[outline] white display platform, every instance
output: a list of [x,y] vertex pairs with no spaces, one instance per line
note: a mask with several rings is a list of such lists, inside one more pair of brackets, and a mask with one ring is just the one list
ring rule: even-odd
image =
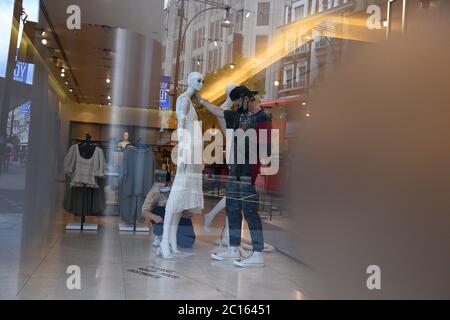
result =
[[146,226],[136,226],[136,230],[134,230],[134,225],[132,224],[121,224],[119,225],[119,229],[120,231],[129,232],[135,232],[133,231],[140,232],[145,232],[149,233],[150,232],[150,228]]
[[98,225],[96,224],[84,223],[83,226],[83,230],[81,227],[81,223],[79,222],[75,222],[77,223],[70,223],[66,225],[66,230],[74,230],[93,231],[98,231]]

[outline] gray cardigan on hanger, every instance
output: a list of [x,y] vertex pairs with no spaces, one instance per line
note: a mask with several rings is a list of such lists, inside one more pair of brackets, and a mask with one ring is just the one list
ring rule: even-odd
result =
[[155,160],[153,152],[148,149],[129,148],[125,150],[121,166],[119,172],[119,209],[120,215],[123,221],[130,224],[134,223],[134,221],[143,222],[143,219],[141,215],[141,210],[147,194],[154,182]]

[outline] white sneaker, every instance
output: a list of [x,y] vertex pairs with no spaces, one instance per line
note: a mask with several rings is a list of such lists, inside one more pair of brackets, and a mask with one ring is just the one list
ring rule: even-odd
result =
[[159,236],[155,235],[153,239],[153,244],[151,244],[155,247],[160,247],[161,242],[162,238],[162,236]]
[[243,268],[262,268],[265,266],[264,261],[263,253],[261,252],[253,252],[245,258],[235,261],[234,264],[235,266]]
[[229,261],[236,260],[241,258],[241,253],[239,248],[235,247],[229,247],[227,250],[220,253],[214,253],[210,256],[215,260],[220,261]]

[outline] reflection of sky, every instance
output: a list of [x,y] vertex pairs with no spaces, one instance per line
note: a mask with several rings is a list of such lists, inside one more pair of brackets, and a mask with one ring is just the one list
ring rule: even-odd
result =
[[[0,0],[0,64],[0,77],[5,77],[10,38],[12,17],[14,4],[14,0]],[[28,16],[27,21],[34,22],[38,22],[39,14],[39,0],[23,0],[23,5],[24,9]]]
[[[23,0],[23,7],[25,11],[28,16],[27,21],[36,22],[38,22],[39,12],[39,0]],[[4,1],[2,0],[0,0],[0,1]]]
[[0,31],[1,29],[0,36],[0,77],[5,77],[7,60],[10,39],[11,29],[12,16],[13,12],[14,0],[0,0]]

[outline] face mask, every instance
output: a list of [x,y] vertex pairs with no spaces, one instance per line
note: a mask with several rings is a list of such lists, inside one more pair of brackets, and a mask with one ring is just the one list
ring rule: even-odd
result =
[[160,187],[160,191],[163,193],[166,193],[171,191],[171,187],[169,186],[161,188]]

